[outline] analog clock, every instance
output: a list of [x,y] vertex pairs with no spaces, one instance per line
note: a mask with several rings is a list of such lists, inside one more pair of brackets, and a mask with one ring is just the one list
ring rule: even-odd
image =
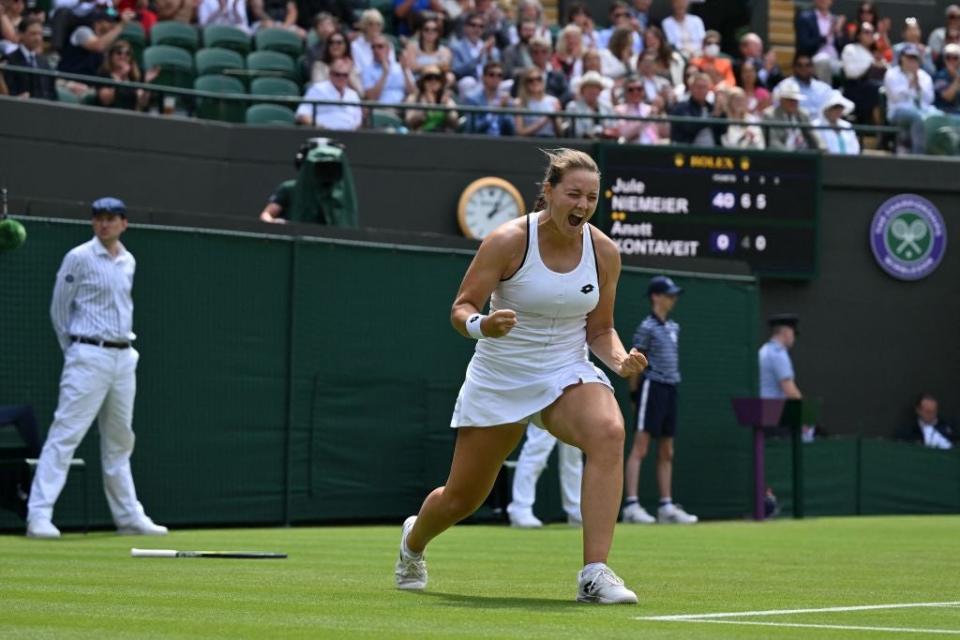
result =
[[507,181],[496,177],[483,177],[469,184],[463,192],[458,202],[458,219],[460,227],[465,236],[480,239],[485,237],[501,224],[524,214],[524,203],[519,191]]

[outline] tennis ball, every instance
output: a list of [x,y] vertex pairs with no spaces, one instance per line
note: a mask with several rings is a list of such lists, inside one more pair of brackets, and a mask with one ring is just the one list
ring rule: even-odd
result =
[[20,247],[26,241],[27,235],[26,230],[20,222],[11,218],[0,221],[0,251],[12,250]]

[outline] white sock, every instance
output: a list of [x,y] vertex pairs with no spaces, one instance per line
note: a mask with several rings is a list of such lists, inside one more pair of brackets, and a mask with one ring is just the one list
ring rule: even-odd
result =
[[595,571],[597,571],[606,566],[605,563],[590,563],[584,566],[582,570],[582,574],[586,575]]
[[406,543],[406,535],[404,535],[401,544],[401,548],[405,556],[409,557],[415,560],[421,559],[423,554],[422,553],[415,553],[410,550]]

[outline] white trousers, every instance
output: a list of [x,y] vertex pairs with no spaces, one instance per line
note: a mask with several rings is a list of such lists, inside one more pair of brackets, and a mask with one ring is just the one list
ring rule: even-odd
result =
[[516,465],[512,488],[512,501],[506,510],[513,514],[524,512],[531,513],[535,500],[537,481],[546,466],[549,456],[555,445],[559,445],[558,453],[562,504],[565,512],[577,520],[581,519],[580,504],[583,463],[582,453],[579,449],[561,442],[547,431],[531,424],[527,427],[526,438]]
[[52,519],[54,505],[65,485],[70,461],[95,418],[99,423],[103,480],[106,497],[113,519],[118,526],[133,524],[143,516],[143,509],[137,499],[129,461],[134,448],[135,437],[132,428],[133,411],[136,388],[136,369],[139,356],[135,349],[112,349],[78,343],[74,343],[67,349],[61,379],[58,405],[41,454],[31,488],[28,505],[28,520]]

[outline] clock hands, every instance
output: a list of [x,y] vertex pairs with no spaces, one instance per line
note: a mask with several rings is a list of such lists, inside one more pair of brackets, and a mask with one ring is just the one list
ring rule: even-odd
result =
[[505,194],[501,192],[496,201],[493,208],[487,215],[487,219],[492,219],[500,209],[500,204]]

